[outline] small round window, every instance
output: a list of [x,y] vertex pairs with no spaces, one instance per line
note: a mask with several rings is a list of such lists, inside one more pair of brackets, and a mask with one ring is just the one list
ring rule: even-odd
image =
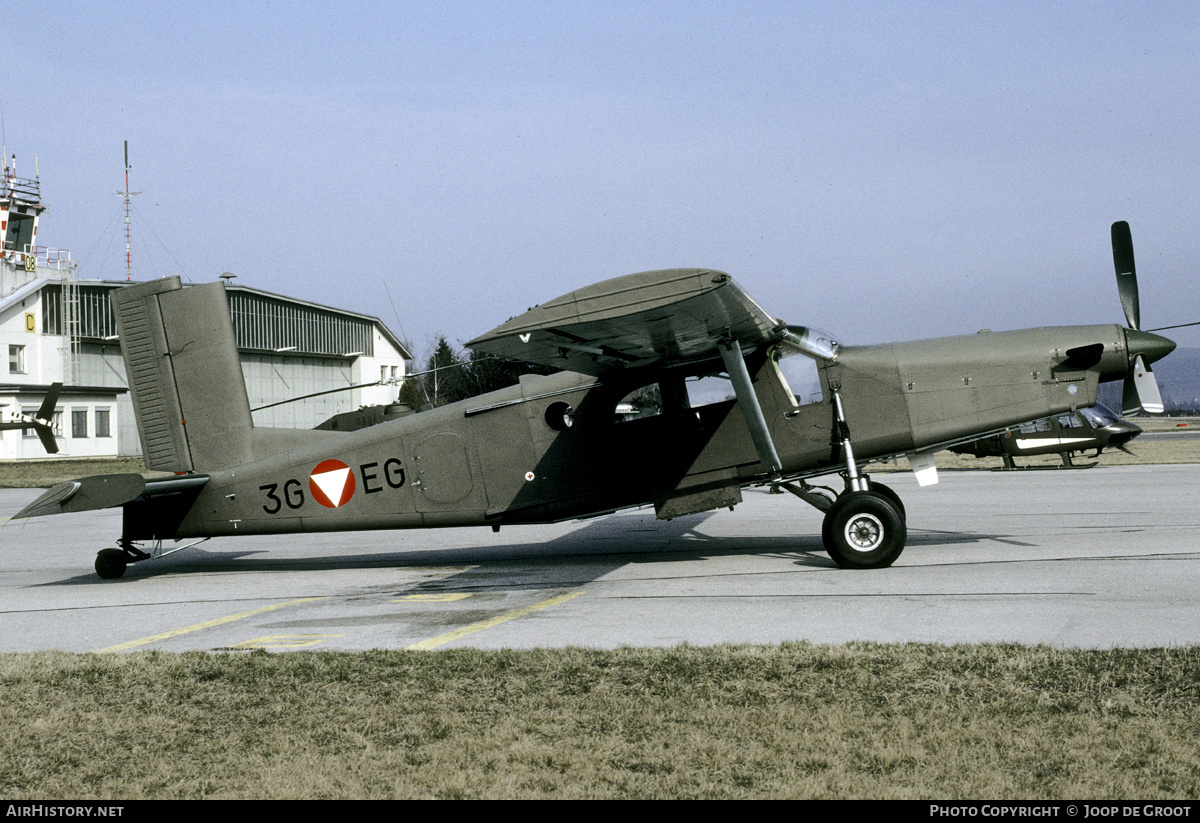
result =
[[574,419],[574,408],[565,402],[554,402],[547,407],[545,413],[545,421],[550,428],[556,431],[565,431],[573,425]]

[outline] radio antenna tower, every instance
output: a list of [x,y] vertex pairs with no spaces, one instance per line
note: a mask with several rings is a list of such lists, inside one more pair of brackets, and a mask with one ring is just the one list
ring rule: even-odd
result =
[[126,262],[126,280],[131,282],[131,197],[142,192],[129,192],[129,177],[130,167],[128,155],[128,142],[127,139],[124,143],[125,163],[125,192],[115,192],[119,196],[123,196],[125,213],[125,240]]

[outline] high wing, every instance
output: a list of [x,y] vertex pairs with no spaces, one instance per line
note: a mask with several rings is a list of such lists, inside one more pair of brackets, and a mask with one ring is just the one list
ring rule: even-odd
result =
[[769,315],[725,273],[709,269],[688,268],[649,271],[607,280],[562,296],[534,308],[466,344],[470,348],[486,354],[597,376],[616,369],[675,366],[718,356],[718,343],[736,341],[744,348],[752,348],[780,337],[787,327]]

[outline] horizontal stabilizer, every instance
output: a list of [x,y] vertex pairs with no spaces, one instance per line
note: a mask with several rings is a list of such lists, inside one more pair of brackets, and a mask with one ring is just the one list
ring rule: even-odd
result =
[[598,376],[614,370],[647,366],[672,366],[719,356],[718,342],[731,338],[748,348],[776,339],[784,327],[761,308],[725,272],[694,268],[650,271],[612,279],[581,289],[540,305],[466,344],[470,348],[485,354]]
[[114,474],[93,476],[57,484],[12,517],[16,519],[108,508],[120,505],[139,496],[145,488],[145,479],[139,474]]
[[195,474],[146,480],[138,473],[93,476],[57,484],[12,517],[16,519],[118,507],[137,500],[148,500],[200,489],[209,481],[208,475]]

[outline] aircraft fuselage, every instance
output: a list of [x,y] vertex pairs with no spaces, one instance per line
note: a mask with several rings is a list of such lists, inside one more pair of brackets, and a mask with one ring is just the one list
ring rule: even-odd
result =
[[[308,443],[210,475],[203,489],[182,494],[172,506],[126,503],[125,530],[130,539],[550,522],[652,503],[663,518],[737,504],[742,486],[769,481],[736,400],[728,399],[697,406],[687,399],[685,379],[721,370],[719,360],[705,369],[630,371],[614,381],[563,372],[402,419]],[[858,462],[922,450],[1019,423],[1094,405],[1098,383],[1126,375],[1129,359],[1123,329],[1115,324],[1043,328],[841,349],[834,360],[817,362],[821,400],[801,403],[773,360],[762,349],[746,355],[754,389],[787,478],[824,474],[845,467],[831,397],[839,393]],[[621,420],[617,403],[650,382],[658,387],[662,410],[651,416]],[[1087,363],[1066,353],[1099,343],[1104,347]]]

